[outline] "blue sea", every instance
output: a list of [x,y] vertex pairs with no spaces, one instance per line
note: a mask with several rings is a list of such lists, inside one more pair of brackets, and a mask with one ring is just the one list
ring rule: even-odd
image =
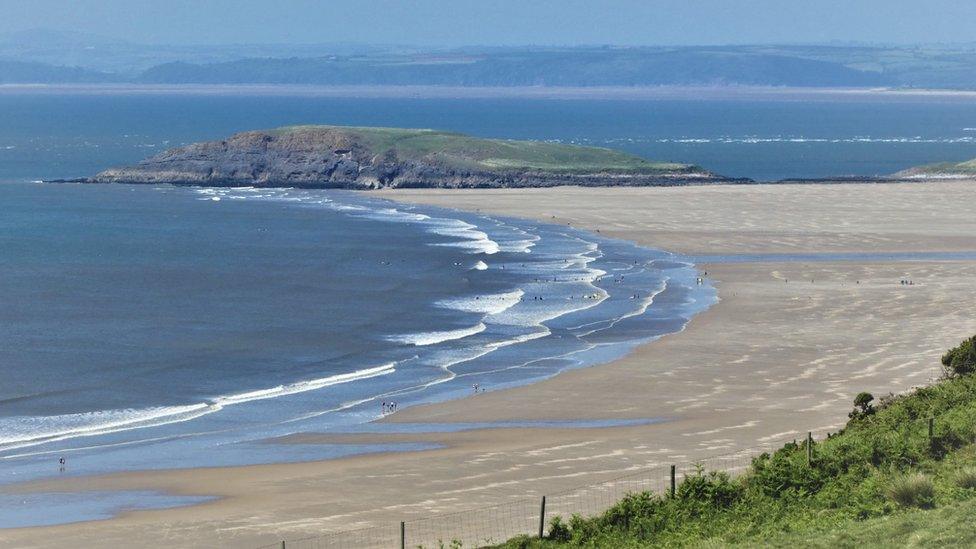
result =
[[[570,228],[439,209],[401,206],[363,194],[315,190],[19,183],[0,184],[0,300],[0,484],[63,475],[88,475],[115,471],[311,460],[377,451],[422,449],[426,445],[287,445],[287,450],[266,440],[295,433],[353,431],[389,412],[389,402],[405,407],[528,383],[571,369],[613,360],[639,343],[681,329],[692,316],[715,301],[714,289],[697,283],[695,266],[665,253]],[[101,495],[73,506],[80,519],[101,516],[120,498]],[[0,527],[23,525],[30,512],[15,504],[6,520],[0,496]],[[188,503],[136,493],[130,506]],[[53,502],[37,496],[22,504],[39,509]]]
[[[564,226],[434,208],[404,206],[364,193],[319,190],[58,184],[35,181],[88,175],[180,144],[225,136],[235,131],[300,123],[433,127],[492,137],[530,138],[616,147],[654,158],[694,162],[720,173],[764,179],[892,173],[911,164],[975,157],[976,106],[965,102],[829,102],[528,100],[362,99],[228,95],[100,95],[0,93],[0,432],[0,527],[39,524],[37,509],[65,508],[58,522],[106,517],[121,509],[181,505],[201,500],[142,492],[73,494],[68,506],[61,494],[12,495],[2,487],[28,480],[119,471],[309,460],[382,451],[424,449],[425,444],[280,446],[266,441],[293,433],[372,431],[392,401],[402,408],[530,383],[564,371],[614,360],[639,344],[678,330],[716,300],[714,287],[699,284],[692,260]],[[438,426],[403,426],[382,429],[424,430]]]
[[976,98],[915,95],[895,97],[840,94],[815,96],[770,94],[760,98],[715,99],[715,93],[649,100],[430,98],[353,98],[239,93],[232,90],[195,94],[25,92],[0,88],[0,181],[75,177],[94,173],[108,166],[128,164],[171,146],[203,140],[223,138],[235,132],[297,124],[332,124],[431,128],[463,132],[482,137],[547,140],[616,148],[654,159],[693,163],[723,175],[761,180],[884,175],[925,163],[968,160],[976,156]]

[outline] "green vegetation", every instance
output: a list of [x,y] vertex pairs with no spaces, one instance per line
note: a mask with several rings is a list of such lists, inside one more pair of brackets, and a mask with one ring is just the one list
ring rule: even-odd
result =
[[960,376],[969,375],[976,372],[976,336],[964,341],[958,346],[950,350],[941,359],[946,377]]
[[534,170],[551,173],[569,173],[584,174],[595,173],[652,174],[702,171],[696,167],[684,164],[651,161],[626,153],[605,148],[589,147],[546,142],[478,138],[456,133],[424,129],[318,126],[292,126],[273,130],[269,133],[280,135],[327,131],[340,132],[368,148],[372,154],[379,156],[394,154],[398,160],[417,160],[449,166],[496,171]]
[[[976,512],[976,498],[944,505],[932,510],[913,510],[861,521],[848,521],[829,531],[790,533],[764,540],[761,544],[766,547],[786,548],[801,547],[829,549],[840,547],[855,547],[859,549],[887,549],[893,547],[937,548],[952,547],[976,547],[976,530],[972,526],[972,518]],[[718,548],[724,544],[714,544]]]
[[892,479],[890,485],[888,494],[891,500],[904,507],[930,508],[934,506],[935,492],[934,482],[927,476],[920,473],[909,473]]
[[898,175],[916,176],[923,175],[932,175],[936,176],[945,175],[970,176],[976,175],[976,159],[966,161],[957,163],[946,162],[920,166],[901,171]]
[[724,473],[701,470],[684,478],[674,494],[631,493],[599,517],[553,518],[544,541],[520,536],[501,546],[507,548],[591,547],[768,546],[885,546],[909,544],[923,546],[976,545],[976,533],[969,524],[976,505],[976,390],[974,337],[945,354],[946,376],[942,382],[899,397],[882,398],[876,407],[869,393],[858,394],[847,426],[841,431],[813,444],[813,463],[807,464],[807,443],[790,443],[775,452],[757,457],[746,474],[733,478]]

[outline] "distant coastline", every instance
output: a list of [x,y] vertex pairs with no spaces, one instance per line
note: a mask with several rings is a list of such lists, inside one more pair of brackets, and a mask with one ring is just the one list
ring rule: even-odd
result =
[[797,100],[826,101],[933,101],[976,101],[976,90],[874,87],[804,87],[729,85],[711,86],[685,86],[673,85],[651,86],[449,86],[423,85],[311,85],[289,84],[129,84],[125,83],[79,84],[12,83],[0,85],[0,94],[133,95],[227,95],[372,98],[465,99],[506,99],[625,100],[663,100],[680,99],[793,101]]

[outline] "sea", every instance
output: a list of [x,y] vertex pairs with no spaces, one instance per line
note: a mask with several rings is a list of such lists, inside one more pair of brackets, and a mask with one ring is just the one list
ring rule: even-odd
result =
[[222,137],[246,129],[313,123],[438,128],[489,137],[547,140],[619,148],[651,158],[692,162],[722,174],[759,179],[887,174],[915,164],[976,157],[976,101],[771,101],[698,99],[636,100],[353,98],[254,94],[40,93],[0,92],[0,528],[106,518],[127,509],[173,507],[207,500],[152,492],[21,493],[10,488],[24,481],[127,471],[327,459],[373,452],[422,450],[431,444],[278,444],[273,441],[296,433],[403,432],[458,429],[462,426],[374,422],[408,407],[522,385],[622,357],[635,346],[678,331],[718,298],[690,259],[564,225],[390,202],[369,192],[281,189],[55,184],[40,181],[84,176],[185,143]]

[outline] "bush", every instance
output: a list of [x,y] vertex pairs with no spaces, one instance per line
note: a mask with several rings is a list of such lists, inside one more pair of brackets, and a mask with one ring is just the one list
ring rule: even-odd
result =
[[577,544],[582,545],[590,542],[601,533],[599,521],[585,518],[579,514],[573,514],[570,520],[569,527],[572,534],[572,541]]
[[855,409],[849,413],[849,418],[854,419],[867,416],[872,414],[876,411],[871,403],[874,399],[873,395],[867,392],[860,392],[854,400]]
[[547,537],[550,540],[558,542],[568,542],[571,538],[571,532],[569,526],[562,522],[561,517],[557,516],[552,518],[549,525],[549,529]]
[[955,479],[957,486],[966,489],[971,489],[976,488],[976,468],[972,467],[967,467],[962,469],[956,474]]
[[515,537],[506,542],[504,546],[507,549],[531,549],[534,543],[534,541],[531,536],[523,534]]
[[892,500],[905,507],[912,507],[929,508],[934,506],[935,494],[935,488],[933,482],[926,476],[920,473],[914,473],[901,476],[893,479],[889,488],[889,495]]
[[676,497],[681,500],[699,503],[720,508],[730,506],[742,496],[742,488],[738,483],[733,481],[727,473],[713,471],[705,473],[702,467],[698,464],[696,473],[685,477],[676,490]]
[[942,358],[943,369],[946,377],[958,377],[973,374],[976,370],[976,336],[973,336],[954,348],[949,350]]

